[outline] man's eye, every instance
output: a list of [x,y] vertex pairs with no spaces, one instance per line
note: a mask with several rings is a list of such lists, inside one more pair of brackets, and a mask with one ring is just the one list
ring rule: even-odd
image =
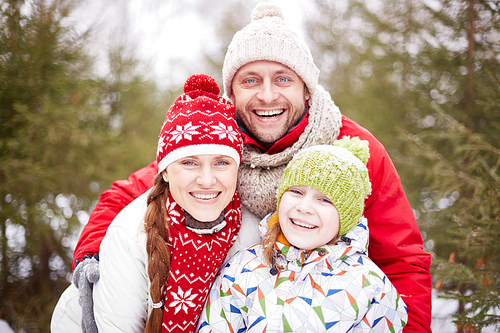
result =
[[277,80],[280,82],[285,83],[283,82],[288,82],[289,80],[289,79],[285,77],[281,77]]
[[256,80],[254,79],[248,79],[244,82],[251,84],[256,83]]

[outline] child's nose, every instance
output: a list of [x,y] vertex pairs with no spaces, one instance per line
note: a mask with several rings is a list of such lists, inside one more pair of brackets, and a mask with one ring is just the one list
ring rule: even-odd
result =
[[297,210],[305,214],[310,214],[314,213],[314,209],[312,203],[307,198],[303,198],[297,205]]

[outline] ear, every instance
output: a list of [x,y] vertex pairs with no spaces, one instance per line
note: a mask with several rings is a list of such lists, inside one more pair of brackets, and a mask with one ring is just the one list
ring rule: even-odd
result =
[[231,90],[228,94],[227,92],[227,96],[228,98],[232,103],[234,106],[235,104],[234,94],[232,89],[232,87]]
[[163,171],[162,172],[162,176],[164,181],[168,183],[169,182],[168,178],[168,174],[166,170],[165,170]]
[[307,86],[304,85],[304,96],[306,101],[308,101],[309,100],[311,95],[309,91],[308,90]]

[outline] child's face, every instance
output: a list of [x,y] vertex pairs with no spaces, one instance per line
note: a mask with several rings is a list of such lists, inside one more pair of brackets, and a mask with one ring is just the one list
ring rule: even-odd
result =
[[283,233],[286,238],[292,245],[301,249],[311,250],[329,243],[338,235],[340,225],[338,212],[335,206],[331,202],[326,195],[314,188],[307,186],[292,186],[286,190],[282,196],[278,213],[279,222]]

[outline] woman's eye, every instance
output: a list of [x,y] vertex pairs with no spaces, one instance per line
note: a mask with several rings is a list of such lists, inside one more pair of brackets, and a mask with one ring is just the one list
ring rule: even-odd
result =
[[182,164],[188,166],[190,166],[195,165],[194,161],[183,161]]
[[222,161],[218,161],[217,160],[216,165],[220,166],[229,165],[229,162],[224,160],[220,160]]

